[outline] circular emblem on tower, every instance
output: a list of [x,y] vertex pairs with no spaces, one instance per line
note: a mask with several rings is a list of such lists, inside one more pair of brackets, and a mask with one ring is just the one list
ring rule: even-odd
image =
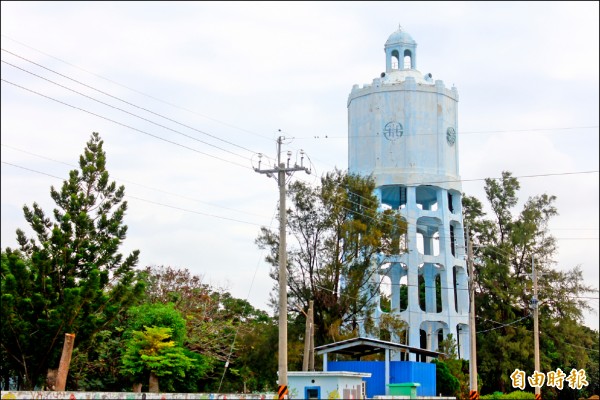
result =
[[446,135],[447,141],[450,146],[454,145],[456,140],[456,132],[454,128],[452,127],[448,127]]
[[403,125],[398,122],[388,122],[385,126],[383,132],[385,138],[391,141],[393,141],[403,136]]

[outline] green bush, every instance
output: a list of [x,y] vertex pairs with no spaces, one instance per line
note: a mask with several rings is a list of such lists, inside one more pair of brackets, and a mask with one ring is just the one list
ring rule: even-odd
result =
[[503,396],[502,399],[506,399],[519,400],[523,399],[524,400],[535,399],[535,395],[534,393],[518,390],[517,390]]
[[501,392],[497,391],[492,394],[483,395],[481,396],[480,397],[481,400],[497,400],[502,399],[502,396],[505,395]]
[[516,390],[508,394],[504,394],[501,392],[494,392],[493,394],[489,394],[480,396],[481,400],[535,400],[535,394],[533,393],[520,390]]

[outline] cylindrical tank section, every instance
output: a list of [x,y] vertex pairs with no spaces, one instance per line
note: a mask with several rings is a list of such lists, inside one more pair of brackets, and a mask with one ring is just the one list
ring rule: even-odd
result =
[[396,184],[414,185],[419,184],[430,184],[449,189],[460,190],[458,158],[457,123],[457,110],[458,94],[455,88],[448,90],[440,79],[433,84],[426,81],[418,71],[414,70],[409,71],[399,70],[390,73],[381,78],[376,78],[371,85],[355,86],[350,94],[348,102],[349,149],[349,171],[363,175],[373,174],[378,186]]

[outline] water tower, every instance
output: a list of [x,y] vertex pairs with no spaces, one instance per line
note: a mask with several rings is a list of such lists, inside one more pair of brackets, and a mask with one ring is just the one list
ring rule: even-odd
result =
[[[458,343],[459,357],[469,359],[468,309],[469,305],[461,199],[461,185],[459,173],[458,92],[455,87],[448,89],[442,80],[435,80],[430,73],[423,74],[417,68],[417,43],[401,27],[390,35],[385,44],[385,70],[369,84],[354,85],[348,99],[348,154],[349,172],[373,176],[376,182],[376,193],[384,208],[398,209],[409,227],[404,242],[408,251],[399,255],[380,259],[371,278],[376,283],[381,282],[382,292],[390,296],[390,313],[399,317],[409,325],[405,332],[390,332],[391,341],[436,351],[440,339],[451,333]],[[377,323],[383,314],[380,305],[380,295],[376,295],[373,317]],[[401,359],[401,354],[395,354],[394,359]],[[361,335],[368,336],[363,327]]]

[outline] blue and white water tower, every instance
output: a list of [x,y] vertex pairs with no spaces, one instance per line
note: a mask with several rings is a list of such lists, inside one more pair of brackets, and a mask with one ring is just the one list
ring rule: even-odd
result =
[[[469,300],[461,200],[461,185],[459,172],[458,102],[458,92],[456,88],[447,89],[442,80],[433,80],[431,73],[424,74],[417,70],[417,44],[408,33],[400,28],[391,34],[385,44],[386,70],[370,84],[354,85],[348,99],[348,152],[349,172],[373,176],[376,182],[376,193],[384,207],[399,209],[409,228],[403,244],[408,251],[399,255],[380,259],[371,278],[376,285],[385,277],[381,286],[390,297],[392,314],[399,317],[409,325],[405,333],[390,332],[391,341],[437,351],[439,340],[451,333],[458,343],[459,357],[469,360],[469,335],[468,322]],[[375,321],[380,321],[382,314],[377,294],[374,315]],[[407,301],[401,301],[403,289],[408,291]],[[402,358],[399,353],[392,357],[397,360]],[[361,334],[369,336],[363,328]]]

